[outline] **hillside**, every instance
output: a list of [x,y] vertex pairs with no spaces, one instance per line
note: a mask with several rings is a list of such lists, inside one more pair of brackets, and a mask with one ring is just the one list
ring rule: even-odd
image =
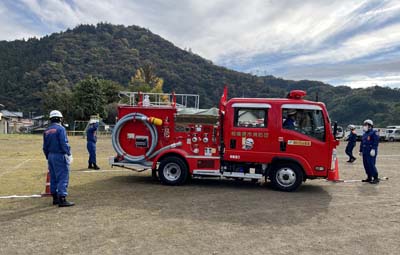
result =
[[292,89],[303,89],[308,92],[309,98],[314,99],[318,91],[319,100],[326,103],[332,119],[342,124],[357,123],[368,117],[373,119],[381,126],[400,122],[400,90],[377,87],[365,89],[352,89],[343,86],[335,87],[316,81],[294,81],[277,78],[271,76],[259,77],[223,68],[197,55],[178,48],[171,43],[143,28],[132,26],[113,25],[101,23],[97,25],[81,25],[71,30],[46,36],[40,39],[33,38],[8,42],[0,40],[0,102],[11,110],[34,111],[38,113],[42,111],[41,93],[51,81],[61,82],[71,88],[79,81],[89,75],[118,82],[127,87],[130,77],[147,61],[155,65],[158,76],[164,79],[164,91],[174,90],[178,93],[195,93],[200,95],[202,107],[209,107],[217,104],[224,84],[229,84],[229,96],[262,97],[283,97]]

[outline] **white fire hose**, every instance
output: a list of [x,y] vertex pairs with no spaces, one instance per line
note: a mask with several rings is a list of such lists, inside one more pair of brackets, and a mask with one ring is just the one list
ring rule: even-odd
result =
[[[149,122],[149,118],[145,115],[140,113],[131,113],[126,115],[118,121],[114,128],[112,136],[112,144],[114,149],[118,155],[123,156],[127,160],[134,163],[142,162],[143,161],[152,154],[157,144],[158,140],[158,134],[155,125]],[[128,122],[134,120],[138,120],[143,122],[143,124],[147,127],[150,132],[151,136],[151,143],[150,147],[147,152],[143,155],[137,156],[132,156],[125,152],[122,148],[119,140],[120,132],[123,126]]]
[[[112,144],[114,149],[118,155],[123,156],[124,159],[132,163],[139,163],[145,161],[147,157],[149,159],[154,157],[160,153],[166,150],[171,148],[175,148],[182,145],[182,142],[173,143],[160,149],[153,153],[157,145],[158,139],[158,135],[156,125],[161,125],[163,120],[151,117],[150,118],[143,114],[139,113],[131,113],[126,115],[118,121],[114,128],[112,136]],[[149,129],[151,136],[151,143],[150,147],[144,155],[136,156],[132,156],[125,152],[122,148],[119,140],[120,132],[123,126],[128,122],[134,120],[138,120],[142,121],[145,126]]]

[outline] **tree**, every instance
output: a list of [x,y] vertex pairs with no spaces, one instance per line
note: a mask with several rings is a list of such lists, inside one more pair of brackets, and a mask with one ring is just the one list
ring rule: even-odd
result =
[[72,121],[73,106],[72,99],[72,93],[70,89],[66,86],[68,82],[63,80],[59,82],[50,81],[47,86],[42,93],[40,93],[42,100],[42,107],[45,113],[47,114],[52,110],[56,109],[62,112],[64,119],[68,122]]
[[108,80],[99,79],[99,82],[104,95],[104,98],[107,104],[118,102],[120,98],[119,97],[119,92],[123,90],[123,88],[119,83],[114,81]]
[[135,76],[131,77],[129,89],[133,91],[149,92],[156,93],[162,93],[163,91],[163,85],[164,81],[163,79],[156,76],[154,66],[150,63],[145,63],[143,67],[136,70]]
[[106,115],[106,118],[102,120],[106,123],[113,124],[116,122],[116,118],[118,114],[118,104],[116,103],[111,103],[105,106]]
[[74,100],[75,104],[75,113],[74,115],[76,119],[80,119],[85,120],[89,119],[91,115],[98,114],[103,118],[106,117],[105,109],[106,103],[106,99],[104,93],[102,89],[102,81],[96,78],[89,76],[89,77],[77,83],[73,91]]

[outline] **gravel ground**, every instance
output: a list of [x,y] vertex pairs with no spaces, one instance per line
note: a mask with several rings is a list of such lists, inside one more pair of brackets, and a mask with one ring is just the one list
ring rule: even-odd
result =
[[[332,183],[321,180],[308,181],[295,193],[278,192],[265,185],[225,180],[196,179],[184,186],[176,187],[163,186],[152,180],[150,174],[124,171],[84,172],[87,160],[85,141],[79,137],[70,137],[75,160],[72,167],[69,198],[78,205],[70,208],[59,208],[50,205],[50,198],[30,198],[0,199],[0,254],[198,254],[399,254],[400,244],[400,187],[398,183],[400,176],[400,143],[381,143],[377,165],[381,175],[390,178],[376,186],[359,182],[347,183]],[[44,190],[46,163],[41,151],[41,136],[0,136],[0,196],[38,194]],[[360,158],[353,164],[346,163],[343,144],[339,149],[341,178],[349,180],[359,180],[365,177]],[[109,138],[101,138],[98,145],[99,165],[105,170],[112,170],[107,164],[107,157],[114,154]]]

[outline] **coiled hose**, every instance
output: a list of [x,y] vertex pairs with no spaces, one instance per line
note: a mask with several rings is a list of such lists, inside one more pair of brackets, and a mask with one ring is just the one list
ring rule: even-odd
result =
[[[118,121],[114,128],[112,136],[112,143],[113,147],[117,154],[123,156],[127,160],[133,163],[138,163],[143,161],[150,156],[153,152],[157,144],[158,140],[158,134],[155,125],[148,122],[149,118],[145,115],[140,113],[131,113],[126,115]],[[125,123],[133,120],[139,120],[143,122],[150,132],[151,136],[151,145],[147,152],[143,155],[137,156],[133,156],[126,153],[122,148],[119,140],[120,132]]]

